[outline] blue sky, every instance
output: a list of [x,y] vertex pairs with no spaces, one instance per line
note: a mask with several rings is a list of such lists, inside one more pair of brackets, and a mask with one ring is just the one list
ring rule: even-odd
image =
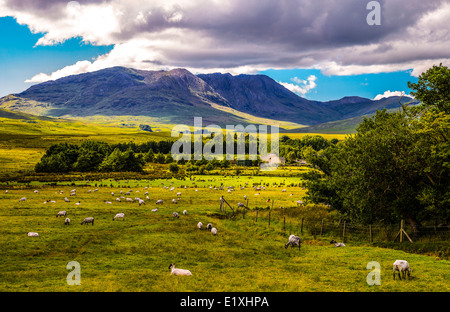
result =
[[228,72],[232,74],[266,74],[300,96],[313,100],[326,101],[349,96],[359,96],[373,99],[382,95],[408,94],[407,81],[417,81],[418,76],[433,65],[450,64],[450,33],[446,31],[450,17],[450,2],[443,0],[398,0],[394,1],[380,0],[380,25],[369,25],[367,2],[359,0],[326,0],[316,1],[298,0],[284,1],[262,0],[255,1],[227,0],[225,7],[222,2],[198,0],[154,0],[150,1],[130,0],[84,0],[76,1],[54,0],[2,0],[0,4],[0,96],[23,91],[33,84],[114,66],[123,66],[146,70],[166,70],[179,67],[185,68],[194,73]]

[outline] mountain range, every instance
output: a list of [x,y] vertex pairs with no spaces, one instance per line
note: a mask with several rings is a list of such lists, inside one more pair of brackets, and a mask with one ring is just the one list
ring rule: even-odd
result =
[[[243,117],[242,113],[261,118],[295,123],[306,126],[317,126],[321,124],[356,118],[374,113],[378,109],[385,109],[399,108],[399,97],[384,98],[377,101],[354,96],[326,102],[310,101],[297,95],[266,75],[236,75],[216,73],[195,75],[185,69],[180,68],[167,71],[148,71],[122,67],[113,67],[102,70],[70,76],[34,85],[21,93],[9,95],[0,99],[0,108],[52,117],[125,116],[125,115],[157,117],[161,122],[172,124],[184,124],[193,125],[193,117],[202,117],[205,124],[217,124],[221,126],[228,124],[246,124],[251,123],[248,118]],[[412,98],[404,97],[400,100],[407,103]]]

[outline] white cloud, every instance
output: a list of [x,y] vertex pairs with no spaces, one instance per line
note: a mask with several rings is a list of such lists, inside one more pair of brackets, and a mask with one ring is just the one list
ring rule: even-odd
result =
[[313,89],[316,88],[317,84],[315,82],[317,78],[315,75],[311,75],[305,80],[300,79],[296,77],[290,79],[295,83],[278,82],[282,85],[289,90],[299,95],[303,96],[309,92]]
[[375,96],[373,100],[379,100],[383,98],[386,98],[394,96],[407,96],[411,97],[410,95],[406,95],[404,91],[392,91],[388,90],[383,93],[384,94],[379,94],[376,96]]
[[[315,1],[278,1],[264,0],[243,2],[239,0],[215,1],[193,0],[188,1],[168,0],[143,1],[139,0],[87,0],[83,1],[45,0],[0,0],[0,16],[13,16],[20,24],[27,25],[34,33],[44,33],[35,45],[54,45],[74,37],[80,37],[83,41],[96,45],[114,45],[112,51],[92,61],[84,60],[51,73],[40,73],[26,81],[33,82],[102,68],[119,65],[141,69],[158,69],[183,67],[195,72],[214,72],[248,73],[266,69],[317,68],[327,75],[351,75],[412,70],[412,75],[417,76],[434,64],[450,64],[450,33],[447,25],[450,18],[450,2],[441,0],[400,0],[383,2],[382,25],[375,27],[366,25],[366,5],[359,0],[335,1],[331,0]],[[315,81],[300,82],[284,83],[286,87],[302,95],[315,88]]]

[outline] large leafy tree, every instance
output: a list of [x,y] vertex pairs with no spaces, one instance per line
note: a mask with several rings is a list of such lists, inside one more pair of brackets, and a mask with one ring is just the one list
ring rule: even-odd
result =
[[423,221],[438,219],[449,222],[450,186],[450,146],[448,140],[450,136],[450,121],[448,109],[448,86],[450,82],[449,69],[441,65],[431,69],[419,77],[418,84],[408,84],[414,89],[414,94],[421,104],[411,108],[404,106],[396,112],[378,111],[373,118],[365,118],[358,127],[355,135],[350,136],[343,142],[312,155],[311,162],[321,171],[309,174],[308,196],[311,201],[328,203],[338,210],[348,219],[366,223],[377,221],[391,222],[403,217],[416,231]]

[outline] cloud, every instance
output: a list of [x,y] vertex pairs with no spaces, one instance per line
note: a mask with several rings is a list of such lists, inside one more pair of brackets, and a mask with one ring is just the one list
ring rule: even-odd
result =
[[289,90],[299,95],[303,96],[309,92],[317,86],[315,82],[317,78],[316,76],[312,75],[311,75],[305,80],[300,79],[296,77],[290,79],[295,83],[291,83],[279,82],[279,83]]
[[145,1],[137,0],[92,0],[76,1],[18,0],[0,0],[0,16],[13,16],[20,24],[27,25],[33,32],[44,34],[35,44],[50,46],[78,36],[92,45],[114,45],[113,50],[93,61],[74,64],[53,73],[40,73],[27,81],[35,81],[107,66],[121,65],[143,69],[187,68],[195,72],[219,72],[246,73],[269,69],[304,68],[316,68],[328,75],[350,75],[398,71],[412,69],[412,75],[416,76],[434,64],[450,64],[450,33],[447,25],[450,18],[450,2],[443,0],[400,0],[394,1],[380,0],[382,9],[381,26],[369,26],[366,21],[367,13],[366,2],[358,0],[335,1],[331,0],[314,1],[306,0],[279,1],[267,0],[250,0],[243,2],[239,0],[192,0],[188,1],[160,0]]
[[407,96],[412,97],[409,95],[405,94],[405,92],[403,91],[392,91],[388,90],[383,93],[384,94],[379,94],[375,96],[373,100],[379,100],[383,98],[386,98],[394,96]]

